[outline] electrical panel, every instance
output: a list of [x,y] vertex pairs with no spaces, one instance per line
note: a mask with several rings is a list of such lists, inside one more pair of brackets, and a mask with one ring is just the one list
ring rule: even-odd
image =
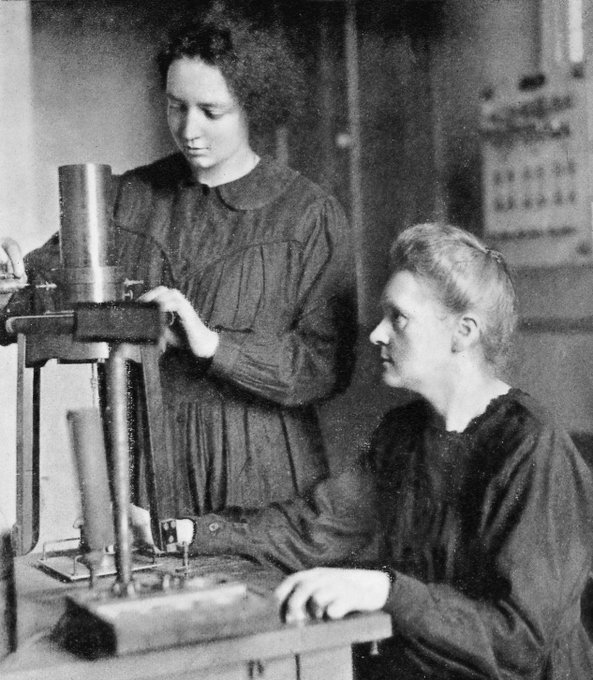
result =
[[513,91],[497,92],[484,101],[481,120],[482,148],[482,172],[485,240],[503,253],[508,262],[515,266],[546,266],[592,262],[593,258],[591,199],[589,172],[589,142],[586,85],[586,78],[558,73],[555,77],[543,76],[527,79]]

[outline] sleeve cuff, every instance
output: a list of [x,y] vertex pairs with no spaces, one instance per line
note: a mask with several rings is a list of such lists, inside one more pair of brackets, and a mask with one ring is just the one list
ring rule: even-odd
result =
[[229,522],[219,515],[210,514],[193,519],[195,528],[192,546],[192,554],[217,554],[233,552],[242,552],[241,548],[245,542],[247,527],[246,523]]
[[426,614],[423,607],[418,605],[425,600],[424,593],[426,585],[414,578],[397,571],[390,569],[391,588],[386,602],[383,607],[384,611],[391,615],[394,625],[411,630],[416,628],[416,623],[424,618]]
[[238,360],[244,337],[238,338],[232,336],[224,331],[219,331],[219,343],[216,351],[213,356],[208,370],[210,374],[220,377],[225,377],[232,373],[234,367]]

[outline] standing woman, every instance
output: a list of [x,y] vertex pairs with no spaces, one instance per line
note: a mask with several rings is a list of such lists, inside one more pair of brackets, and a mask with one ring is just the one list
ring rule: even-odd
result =
[[[251,144],[251,131],[282,124],[294,106],[296,68],[279,33],[264,31],[215,10],[173,34],[159,61],[166,88],[168,124],[179,153],[121,175],[115,195],[113,215],[119,238],[119,262],[128,277],[144,281],[144,301],[154,301],[177,320],[167,332],[168,348],[162,359],[161,372],[174,455],[167,480],[158,480],[174,492],[176,514],[201,514],[231,506],[255,508],[295,496],[326,475],[328,468],[315,406],[346,386],[352,369],[356,323],[349,229],[338,201],[297,172],[255,152]],[[57,248],[57,239],[28,257],[27,269],[49,278],[48,253]]]

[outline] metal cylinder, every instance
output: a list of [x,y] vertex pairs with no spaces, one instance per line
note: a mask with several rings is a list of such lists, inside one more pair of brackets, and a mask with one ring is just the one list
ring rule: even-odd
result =
[[63,305],[68,306],[78,302],[103,302],[121,299],[123,294],[123,276],[116,264],[115,234],[112,226],[110,202],[111,194],[111,169],[109,165],[90,164],[64,165],[59,168],[60,224],[60,246],[61,270],[59,278]]
[[107,394],[107,413],[111,446],[114,523],[115,529],[117,579],[114,590],[123,596],[133,593],[134,585],[132,579],[131,541],[129,524],[130,482],[128,430],[128,407],[126,349],[126,344],[117,344],[112,350],[106,364]]
[[86,164],[59,166],[60,218],[61,222],[60,233],[61,263],[64,268],[90,268],[95,269],[113,264],[113,245],[111,239],[109,198],[111,189],[111,169],[109,165]]
[[108,475],[108,470],[101,414],[99,408],[81,408],[67,413],[74,457],[78,474],[83,514],[85,546],[86,550],[102,552],[107,546],[114,544],[114,529]]

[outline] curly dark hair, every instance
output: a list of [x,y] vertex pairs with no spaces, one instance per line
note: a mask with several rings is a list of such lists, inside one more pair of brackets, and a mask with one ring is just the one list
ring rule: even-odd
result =
[[168,40],[157,59],[162,82],[165,86],[168,69],[172,62],[181,58],[199,58],[208,64],[219,68],[229,88],[245,111],[251,128],[260,131],[286,122],[290,116],[300,109],[303,90],[303,78],[301,66],[294,56],[280,27],[276,25],[261,27],[257,26],[246,18],[216,5],[202,16],[176,25],[170,33]]

